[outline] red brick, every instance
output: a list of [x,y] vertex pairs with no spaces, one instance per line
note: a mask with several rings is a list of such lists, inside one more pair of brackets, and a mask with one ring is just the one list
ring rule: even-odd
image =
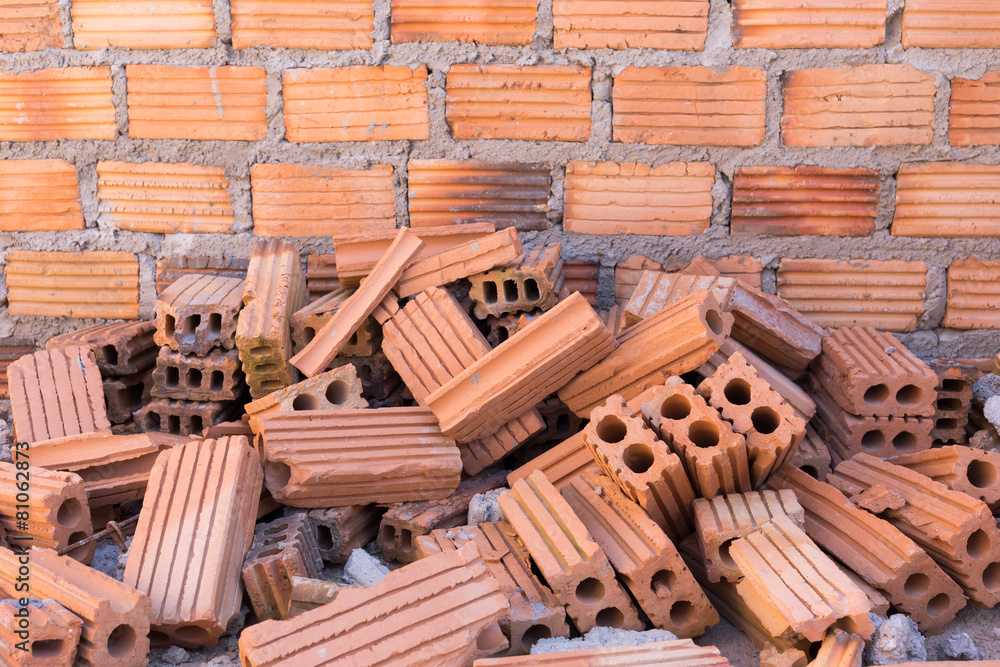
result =
[[593,307],[597,307],[597,296],[599,280],[600,264],[598,260],[578,259],[563,259],[563,271],[565,278],[565,287],[570,293],[579,292],[584,296]]
[[0,341],[0,398],[9,398],[7,370],[10,365],[22,356],[33,354],[36,350],[34,343],[31,339],[23,338],[2,338]]
[[77,173],[74,166],[61,159],[41,159],[37,160],[0,160],[0,232],[59,231],[84,229],[84,221],[81,207]]
[[553,0],[554,48],[559,49],[569,48],[592,49],[606,48],[617,49],[639,48],[681,50],[701,50],[704,46],[708,25],[709,0],[666,0],[625,3],[603,0]]
[[708,67],[687,67],[671,68],[634,66],[627,68],[613,80],[613,133],[615,141],[652,144],[754,146],[764,140],[766,77],[763,69],[735,67],[720,74]]
[[133,65],[126,66],[129,136],[139,139],[228,140],[257,141],[267,137],[265,70],[259,67],[174,67],[163,65]]
[[902,42],[904,47],[947,48],[1000,48],[1000,9],[992,2],[967,2],[963,0],[908,0],[905,5],[902,20]]
[[165,288],[183,276],[192,273],[245,279],[249,262],[249,258],[233,258],[225,254],[210,257],[194,255],[172,255],[156,261],[156,284],[157,294],[162,293]]
[[894,236],[938,237],[1000,237],[1000,165],[972,165],[950,162],[924,164],[901,164],[897,177],[895,212],[891,230]]
[[335,68],[292,69],[283,72],[284,116],[287,142],[314,142],[401,140],[421,140],[429,137],[428,105],[426,85],[428,69],[422,65],[416,68],[385,65],[376,67],[362,66]]
[[307,266],[306,273],[307,279],[308,301],[313,302],[335,290],[341,289],[342,285],[338,277],[335,254],[311,254],[307,256]]
[[208,48],[216,45],[216,23],[212,0],[131,0],[125,4],[111,0],[72,0],[72,26],[75,48],[81,50],[120,47],[136,49],[161,49]]
[[978,79],[953,78],[951,85],[951,105],[949,121],[949,139],[952,146],[996,145],[1000,143],[1000,78],[1000,71],[992,71],[985,74]]
[[534,37],[537,2],[532,0],[391,0],[391,37],[393,43],[457,41],[485,45],[529,45]]
[[38,51],[48,47],[62,48],[63,44],[59,4],[58,0],[1,0],[0,5],[0,51],[10,52]]
[[941,326],[958,329],[1000,329],[1000,304],[997,299],[1000,292],[1000,261],[981,261],[973,257],[966,260],[955,260],[948,270],[947,309]]
[[32,71],[0,73],[0,141],[49,141],[63,139],[79,139],[115,140],[117,133],[114,104],[112,100],[110,67],[72,67],[44,69]]
[[372,3],[361,0],[300,0],[293,3],[268,0],[231,0],[230,9],[232,20],[232,42],[235,49],[263,47],[298,49],[347,50],[371,48],[372,44],[371,32],[374,26],[374,12]]
[[885,39],[886,0],[838,0],[826,3],[818,3],[807,0],[736,0],[732,3],[734,47],[739,48],[767,48],[771,49],[824,48],[865,49],[881,44]]
[[[9,599],[0,601],[0,657],[6,664],[24,667],[47,667],[51,665],[72,665],[76,657],[83,621],[60,604],[51,599],[42,601],[23,597],[19,600]],[[30,638],[25,642],[24,637]]]

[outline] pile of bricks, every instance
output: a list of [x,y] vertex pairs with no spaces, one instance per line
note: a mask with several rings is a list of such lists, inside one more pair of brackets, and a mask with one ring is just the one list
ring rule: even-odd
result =
[[[411,230],[342,237],[320,280],[307,281],[303,258],[290,242],[258,241],[243,275],[179,270],[157,298],[155,321],[98,325],[51,339],[42,351],[13,346],[6,372],[15,440],[14,463],[0,463],[0,594],[0,659],[17,664],[145,665],[150,647],[214,647],[239,614],[246,593],[253,616],[236,630],[243,665],[353,664],[530,665],[622,664],[729,665],[718,649],[691,642],[725,617],[761,649],[764,664],[860,666],[861,649],[875,631],[870,614],[906,613],[924,632],[939,632],[968,602],[988,608],[1000,603],[1000,441],[983,400],[970,387],[982,378],[1000,394],[997,360],[920,360],[892,335],[869,327],[825,328],[762,287],[746,259],[696,260],[672,270],[639,255],[618,267],[614,307],[597,312],[557,242],[524,248],[516,229],[467,225],[452,232]],[[571,637],[599,628],[669,630],[677,639],[525,657],[541,639]],[[89,567],[98,536],[134,531],[120,581]],[[29,663],[5,638],[15,636],[24,606],[37,661]],[[394,566],[371,574],[351,574],[365,547]],[[20,605],[16,581],[30,560],[31,599]],[[30,500],[23,510],[18,474],[30,472]]]

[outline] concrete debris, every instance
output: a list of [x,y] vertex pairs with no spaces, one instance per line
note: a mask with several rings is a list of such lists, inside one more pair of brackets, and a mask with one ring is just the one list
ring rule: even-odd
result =
[[389,571],[387,567],[363,549],[355,549],[352,553],[344,567],[344,576],[347,581],[363,587],[370,587],[380,582]]
[[938,660],[977,661],[982,659],[981,654],[970,636],[966,632],[949,636],[938,645]]
[[894,614],[887,619],[878,623],[870,644],[866,649],[864,657],[866,665],[892,665],[908,662],[921,662],[926,660],[927,656],[924,637],[920,632],[915,622],[905,615],[901,614]]
[[571,639],[559,638],[552,638],[542,639],[535,643],[531,650],[532,655],[555,653],[586,649],[619,646],[639,646],[650,643],[677,639],[676,635],[670,632],[662,630],[632,631],[609,627],[596,627],[589,631],[581,637]]

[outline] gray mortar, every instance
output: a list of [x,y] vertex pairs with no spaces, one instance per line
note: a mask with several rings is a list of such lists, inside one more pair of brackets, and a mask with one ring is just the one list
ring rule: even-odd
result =
[[[1000,164],[1000,146],[952,148],[947,143],[949,88],[945,84],[954,77],[977,78],[1000,62],[1000,49],[903,49],[901,42],[901,0],[889,0],[885,44],[869,50],[819,49],[786,50],[732,49],[732,10],[727,0],[711,0],[706,46],[702,52],[552,49],[552,0],[540,0],[532,45],[517,47],[493,47],[453,42],[391,45],[389,26],[391,0],[375,0],[372,49],[337,52],[295,49],[231,49],[230,10],[226,0],[213,0],[220,40],[215,48],[167,50],[104,49],[73,51],[69,1],[60,0],[65,49],[0,54],[0,68],[11,72],[69,66],[111,66],[119,137],[116,141],[0,142],[4,158],[62,158],[77,166],[86,230],[69,232],[0,233],[0,268],[7,248],[69,251],[119,249],[140,255],[140,316],[152,317],[156,259],[174,254],[249,256],[253,243],[249,168],[256,162],[301,163],[360,169],[384,163],[394,167],[395,212],[399,225],[408,223],[406,165],[410,157],[544,163],[551,169],[550,230],[522,233],[525,247],[562,240],[564,257],[600,261],[599,303],[605,309],[613,303],[613,266],[629,254],[644,254],[661,261],[747,253],[763,262],[765,291],[775,291],[775,272],[781,258],[903,259],[924,261],[928,267],[925,311],[915,332],[900,337],[922,355],[995,355],[998,331],[946,331],[938,328],[944,311],[947,267],[956,259],[1000,260],[1000,239],[901,239],[890,235],[896,173],[903,162],[937,161]],[[933,141],[927,146],[809,148],[780,145],[781,78],[788,70],[885,62],[909,64],[932,75],[938,83]],[[628,66],[708,66],[722,70],[734,66],[762,67],[767,75],[765,141],[754,147],[657,146],[612,142],[612,79]],[[592,67],[592,129],[585,142],[548,142],[489,140],[458,141],[452,138],[445,119],[447,72],[455,63],[572,64]],[[336,67],[363,64],[428,66],[429,140],[293,144],[284,141],[281,90],[281,72],[296,67]],[[607,236],[564,233],[561,224],[566,161],[638,161],[656,166],[673,161],[710,161],[717,169],[711,225],[703,234],[685,237]],[[258,66],[267,72],[268,138],[259,142],[147,140],[128,138],[125,66],[134,63]],[[882,176],[875,233],[861,238],[817,236],[775,237],[729,233],[733,173],[741,166],[796,164],[871,168]],[[159,235],[115,230],[99,218],[95,166],[99,160],[188,162],[225,168],[236,217],[232,235]],[[50,336],[101,321],[9,316],[5,305],[6,279],[0,270],[0,336],[26,336],[41,344]],[[330,238],[289,238],[302,253],[334,251]]]

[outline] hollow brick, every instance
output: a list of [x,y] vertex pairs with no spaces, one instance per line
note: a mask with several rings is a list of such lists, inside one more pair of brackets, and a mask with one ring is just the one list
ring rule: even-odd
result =
[[508,0],[499,6],[484,0],[457,0],[433,1],[393,0],[391,4],[391,39],[394,44],[417,42],[441,42],[454,41],[484,45],[507,45],[516,46],[530,44],[534,36],[537,5],[530,0]]
[[518,468],[510,472],[507,478],[508,485],[513,485],[517,480],[525,478],[537,470],[541,470],[556,488],[560,489],[579,473],[590,470],[600,470],[596,460],[584,442],[584,437],[582,431],[570,437],[539,455]]
[[622,312],[623,328],[627,328],[692,294],[708,292],[714,297],[722,310],[727,308],[733,285],[733,279],[724,277],[686,275],[653,271],[644,271],[628,301],[624,306]]
[[231,0],[230,7],[232,22],[232,44],[234,49],[246,49],[263,47],[295,49],[348,50],[371,48],[372,44],[371,34],[374,27],[374,11],[372,5],[351,0],[303,0],[293,4],[272,2],[268,0]]
[[[74,663],[84,621],[55,601],[26,598],[22,596],[20,600],[9,599],[0,601],[0,661],[7,665],[22,667],[69,667]],[[28,603],[21,607],[21,601]]]
[[153,374],[152,369],[128,375],[105,378],[102,383],[108,418],[113,425],[123,425],[132,423],[135,412],[152,399]]
[[362,397],[370,401],[376,401],[387,400],[389,396],[400,389],[401,380],[384,353],[380,350],[369,356],[335,358],[333,363],[335,367],[348,364],[355,366],[363,388]]
[[561,243],[539,245],[503,266],[469,276],[472,286],[468,296],[477,303],[474,311],[477,318],[485,319],[487,315],[494,315],[538,309],[547,310],[559,301],[564,287],[565,278],[562,272]]
[[72,27],[74,47],[79,50],[93,50],[111,47],[138,49],[166,49],[209,48],[215,46],[217,40],[214,11],[211,3],[197,0],[134,0],[125,6],[103,0],[74,0],[72,8]]
[[945,485],[951,490],[963,492],[986,503],[993,512],[1000,512],[1000,453],[975,449],[970,447],[952,445],[893,457],[890,462],[917,472]]
[[4,100],[0,105],[0,140],[14,142],[68,140],[115,140],[117,135],[114,103],[112,97],[111,67],[68,67],[16,72],[6,71],[0,74],[0,97]]
[[[338,287],[316,299],[291,315],[290,320],[293,350],[296,354],[314,339],[316,334],[333,316],[336,311],[350,296],[343,288]],[[338,354],[342,356],[369,356],[375,353],[381,346],[382,329],[374,317],[368,317],[345,344]]]
[[159,398],[154,399],[133,414],[138,432],[157,432],[176,435],[200,435],[209,427],[237,416],[238,409],[236,404],[231,402],[195,401]]
[[516,260],[523,250],[515,228],[508,228],[423,259],[416,259],[401,275],[396,290],[400,297],[409,297],[431,287],[440,286],[450,283]]
[[786,462],[790,466],[797,468],[808,474],[812,477],[821,481],[832,471],[832,462],[830,452],[825,442],[819,437],[812,425],[806,424],[806,434],[799,446]]
[[362,548],[377,537],[384,508],[369,504],[309,510],[308,516],[316,531],[316,539],[319,551],[324,561],[337,564],[345,564],[354,549]]
[[198,401],[227,401],[239,399],[245,390],[244,376],[242,372],[237,350],[212,349],[205,357],[182,354],[165,346],[161,349],[152,377],[153,381],[152,396],[156,398],[167,398]]
[[255,432],[259,432],[259,420],[263,415],[272,413],[311,410],[358,409],[369,407],[368,402],[362,398],[362,384],[357,375],[357,370],[352,364],[346,364],[271,393],[261,398],[246,404],[245,409],[250,426]]
[[238,279],[196,274],[183,276],[163,291],[158,297],[156,303],[156,330],[154,338],[157,344],[184,354],[207,355],[211,349],[218,346],[230,350],[234,348],[238,314],[243,304],[241,300],[244,288],[244,281]]
[[159,349],[154,340],[155,323],[147,321],[139,321],[96,325],[79,329],[49,338],[46,344],[46,350],[74,346],[89,346],[93,349],[97,365],[103,377],[137,373],[149,370],[154,364]]
[[242,564],[242,578],[258,620],[273,618],[283,619],[288,617],[291,603],[292,577],[318,578],[323,568],[314,530],[305,514],[294,514],[288,517],[255,526],[252,544]]
[[234,258],[224,255],[211,257],[192,255],[171,255],[156,261],[156,286],[157,294],[161,294],[168,286],[189,273],[218,276],[245,280],[249,259],[245,258]]
[[[84,221],[80,200],[78,177],[74,165],[60,159],[16,160],[0,160],[0,192],[6,202],[0,214],[0,231],[11,232],[84,230]],[[7,3],[0,3],[0,23],[6,27],[10,25],[4,18]],[[6,33],[0,40],[0,50],[4,50],[3,44]]]

